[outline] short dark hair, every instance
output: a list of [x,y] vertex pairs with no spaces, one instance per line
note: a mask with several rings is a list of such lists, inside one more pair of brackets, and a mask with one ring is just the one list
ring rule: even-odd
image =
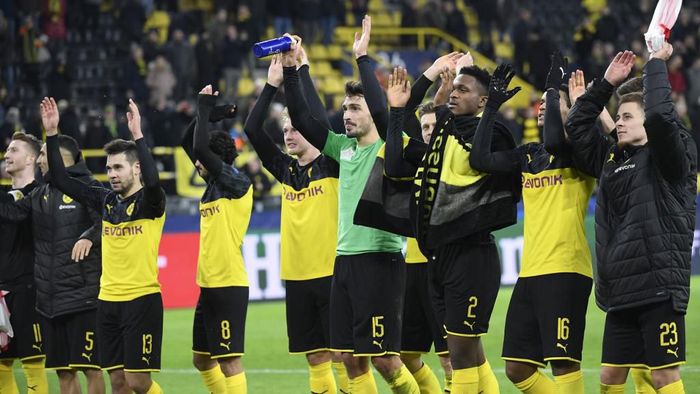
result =
[[22,132],[15,132],[12,136],[11,140],[16,140],[25,142],[29,147],[30,151],[37,157],[39,156],[41,148],[42,143],[33,135]]
[[436,108],[433,102],[429,102],[420,106],[419,109],[418,113],[419,117],[421,117],[427,114],[435,113],[436,112]]
[[230,135],[222,130],[216,130],[211,132],[208,146],[210,150],[221,158],[227,165],[232,165],[237,155],[236,147]]
[[481,89],[484,96],[487,95],[490,82],[492,76],[486,70],[474,65],[469,67],[464,67],[459,70],[459,75],[468,75],[474,77]]
[[67,135],[58,135],[58,139],[59,147],[69,152],[75,163],[77,163],[80,159],[81,152],[77,142],[74,138]]
[[620,98],[625,95],[630,93],[639,92],[643,91],[643,77],[635,77],[628,80],[623,83],[617,88],[616,93]]
[[362,83],[359,81],[348,81],[345,85],[345,95],[350,97],[357,96],[364,96],[364,91]]
[[128,162],[131,164],[133,164],[138,161],[138,153],[135,141],[129,141],[121,139],[115,139],[106,144],[104,147],[105,152],[109,155],[114,155],[124,153]]
[[643,94],[640,92],[632,92],[624,95],[620,97],[619,105],[632,102],[640,105],[643,110],[644,106],[644,103]]

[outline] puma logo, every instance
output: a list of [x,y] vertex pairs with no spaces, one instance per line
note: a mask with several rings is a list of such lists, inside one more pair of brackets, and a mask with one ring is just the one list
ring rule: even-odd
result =
[[372,343],[377,346],[381,349],[382,349],[383,340],[379,341],[373,340]]
[[675,350],[670,349],[670,348],[666,350],[667,354],[671,354],[675,356],[678,360],[678,354],[677,354],[679,349],[677,346]]
[[33,385],[35,386],[27,386],[28,390],[33,391],[37,391],[36,389],[38,385]]
[[42,345],[43,344],[40,343],[32,345],[32,348],[37,350],[38,352],[42,352]]
[[311,391],[311,394],[323,394],[328,393],[328,390],[325,390],[321,392],[317,392]]
[[226,343],[220,342],[220,346],[225,348],[230,351],[230,344],[231,342],[230,341]]
[[143,361],[150,367],[150,358],[148,358],[144,356],[142,356],[141,359]]
[[567,349],[568,345],[564,345],[560,343],[557,342],[556,345],[557,348],[559,348],[563,349],[564,353],[567,353]]
[[469,323],[469,322],[465,320],[463,323],[469,327],[471,331],[474,331],[474,326],[475,322]]
[[91,362],[91,359],[92,353],[82,353],[82,357],[84,357],[89,361],[87,362]]
[[350,393],[345,391],[341,389],[339,389],[340,394],[350,394]]

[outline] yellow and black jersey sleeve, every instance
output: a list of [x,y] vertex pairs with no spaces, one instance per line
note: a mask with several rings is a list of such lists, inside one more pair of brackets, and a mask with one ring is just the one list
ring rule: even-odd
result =
[[524,210],[524,245],[523,260],[520,276],[525,277],[559,273],[577,273],[592,277],[591,256],[585,233],[585,226],[584,222],[590,197],[596,181],[573,167],[570,157],[555,157],[546,152],[542,144],[532,144],[523,152],[522,187]]
[[233,167],[225,166],[217,179],[207,179],[207,187],[200,203],[200,244],[198,264],[196,279],[198,285],[206,288],[249,285],[241,250],[242,243],[248,228],[252,210],[253,190],[249,179]]

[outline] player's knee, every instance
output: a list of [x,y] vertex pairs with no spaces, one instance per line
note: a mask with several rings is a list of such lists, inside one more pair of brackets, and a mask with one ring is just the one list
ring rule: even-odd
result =
[[559,360],[555,361],[551,361],[551,366],[553,375],[558,376],[564,375],[575,372],[580,370],[580,364],[576,362],[572,361],[564,360]]
[[126,375],[126,382],[129,388],[133,391],[137,393],[146,393],[150,388],[152,381],[148,373],[130,373]]
[[62,381],[69,381],[74,380],[77,376],[77,371],[73,370],[57,370],[56,372],[59,380]]
[[531,376],[537,371],[537,368],[524,363],[506,361],[506,367],[505,369],[506,375],[511,382],[516,383],[522,382]]
[[214,361],[207,355],[193,353],[192,361],[194,366],[197,370],[202,371],[209,370],[213,368],[218,364]]
[[365,373],[368,369],[369,365],[366,357],[354,357],[352,353],[342,353],[341,357],[343,362],[345,366],[349,377],[352,378],[359,376]]
[[127,384],[125,375],[123,371],[119,370],[120,371],[110,371],[109,374],[110,382],[113,392],[123,392],[127,388]]
[[665,386],[675,382],[681,379],[680,370],[677,366],[672,368],[666,368],[652,371],[652,377],[653,383],[655,388],[658,389]]
[[419,354],[404,354],[402,353],[400,357],[403,363],[411,373],[415,373],[422,367],[423,363]]
[[374,366],[381,375],[386,377],[392,375],[396,371],[400,369],[402,364],[400,359],[396,356],[383,356],[379,357],[372,357],[371,361]]
[[306,354],[307,362],[311,365],[313,366],[325,363],[329,361],[331,361],[331,353],[327,351],[321,351],[319,352],[318,352]]
[[222,358],[217,360],[220,367],[224,375],[228,377],[236,375],[243,372],[243,367],[242,360],[240,356],[230,357]]
[[602,367],[600,375],[600,379],[601,383],[608,385],[615,385],[624,384],[626,380],[628,371],[628,368],[608,367]]
[[14,360],[12,359],[6,359],[4,360],[0,360],[0,365],[1,365],[9,369],[11,369],[14,362]]

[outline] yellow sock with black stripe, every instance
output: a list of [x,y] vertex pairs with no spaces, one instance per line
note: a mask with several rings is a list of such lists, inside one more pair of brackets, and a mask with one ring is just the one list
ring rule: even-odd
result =
[[650,370],[645,368],[632,368],[630,372],[635,388],[635,394],[656,394],[656,390],[653,384],[653,381]]
[[420,390],[418,384],[413,376],[404,364],[400,369],[393,374],[390,379],[386,379],[393,393],[400,394],[420,394]]
[[22,361],[22,368],[23,368],[29,390],[33,394],[48,394],[49,392],[48,381],[45,369],[44,362],[45,362],[43,358],[35,360]]
[[457,369],[453,369],[452,380],[452,384],[451,393],[456,394],[477,394],[479,390],[479,376],[478,367],[471,367],[473,368]]
[[625,392],[625,384],[613,385],[608,385],[601,383],[600,386],[600,393],[603,394],[624,394]]
[[0,363],[0,393],[5,394],[5,393],[12,394],[19,394],[18,388],[16,382],[13,371],[12,366]]
[[558,393],[563,394],[584,394],[583,372],[580,370],[566,374],[557,376],[554,377]]
[[227,394],[226,378],[218,364],[213,368],[208,370],[200,371],[200,375],[201,375],[205,385],[210,393],[217,394]]
[[333,375],[331,361],[330,361],[316,365],[309,365],[309,382],[311,393],[335,393],[337,389],[335,380]]
[[556,387],[555,383],[551,380],[543,373],[539,369],[528,378],[521,382],[515,383],[516,388],[518,388],[522,393],[529,394],[554,394],[556,391]]
[[163,392],[161,388],[155,380],[152,380],[152,383],[146,394],[162,394]]
[[247,394],[247,381],[246,377],[245,372],[241,372],[241,373],[227,377],[226,378],[226,385],[228,394]]
[[662,387],[656,391],[659,394],[685,394],[683,382],[682,380],[679,380],[675,382]]
[[349,380],[346,368],[342,362],[333,362],[332,366],[337,376],[337,386],[339,390],[340,394],[350,394],[349,387]]
[[436,376],[432,370],[427,364],[423,363],[423,366],[417,371],[412,374],[417,383],[421,394],[431,394],[435,393],[438,394],[442,393],[442,388],[441,390],[440,384]]
[[351,393],[374,394],[378,394],[376,383],[373,375],[371,369],[365,373],[361,375],[354,378],[349,379],[349,392]]
[[483,364],[478,367],[479,379],[479,392],[483,394],[499,394],[500,392],[498,381],[495,375],[492,370],[487,359]]

